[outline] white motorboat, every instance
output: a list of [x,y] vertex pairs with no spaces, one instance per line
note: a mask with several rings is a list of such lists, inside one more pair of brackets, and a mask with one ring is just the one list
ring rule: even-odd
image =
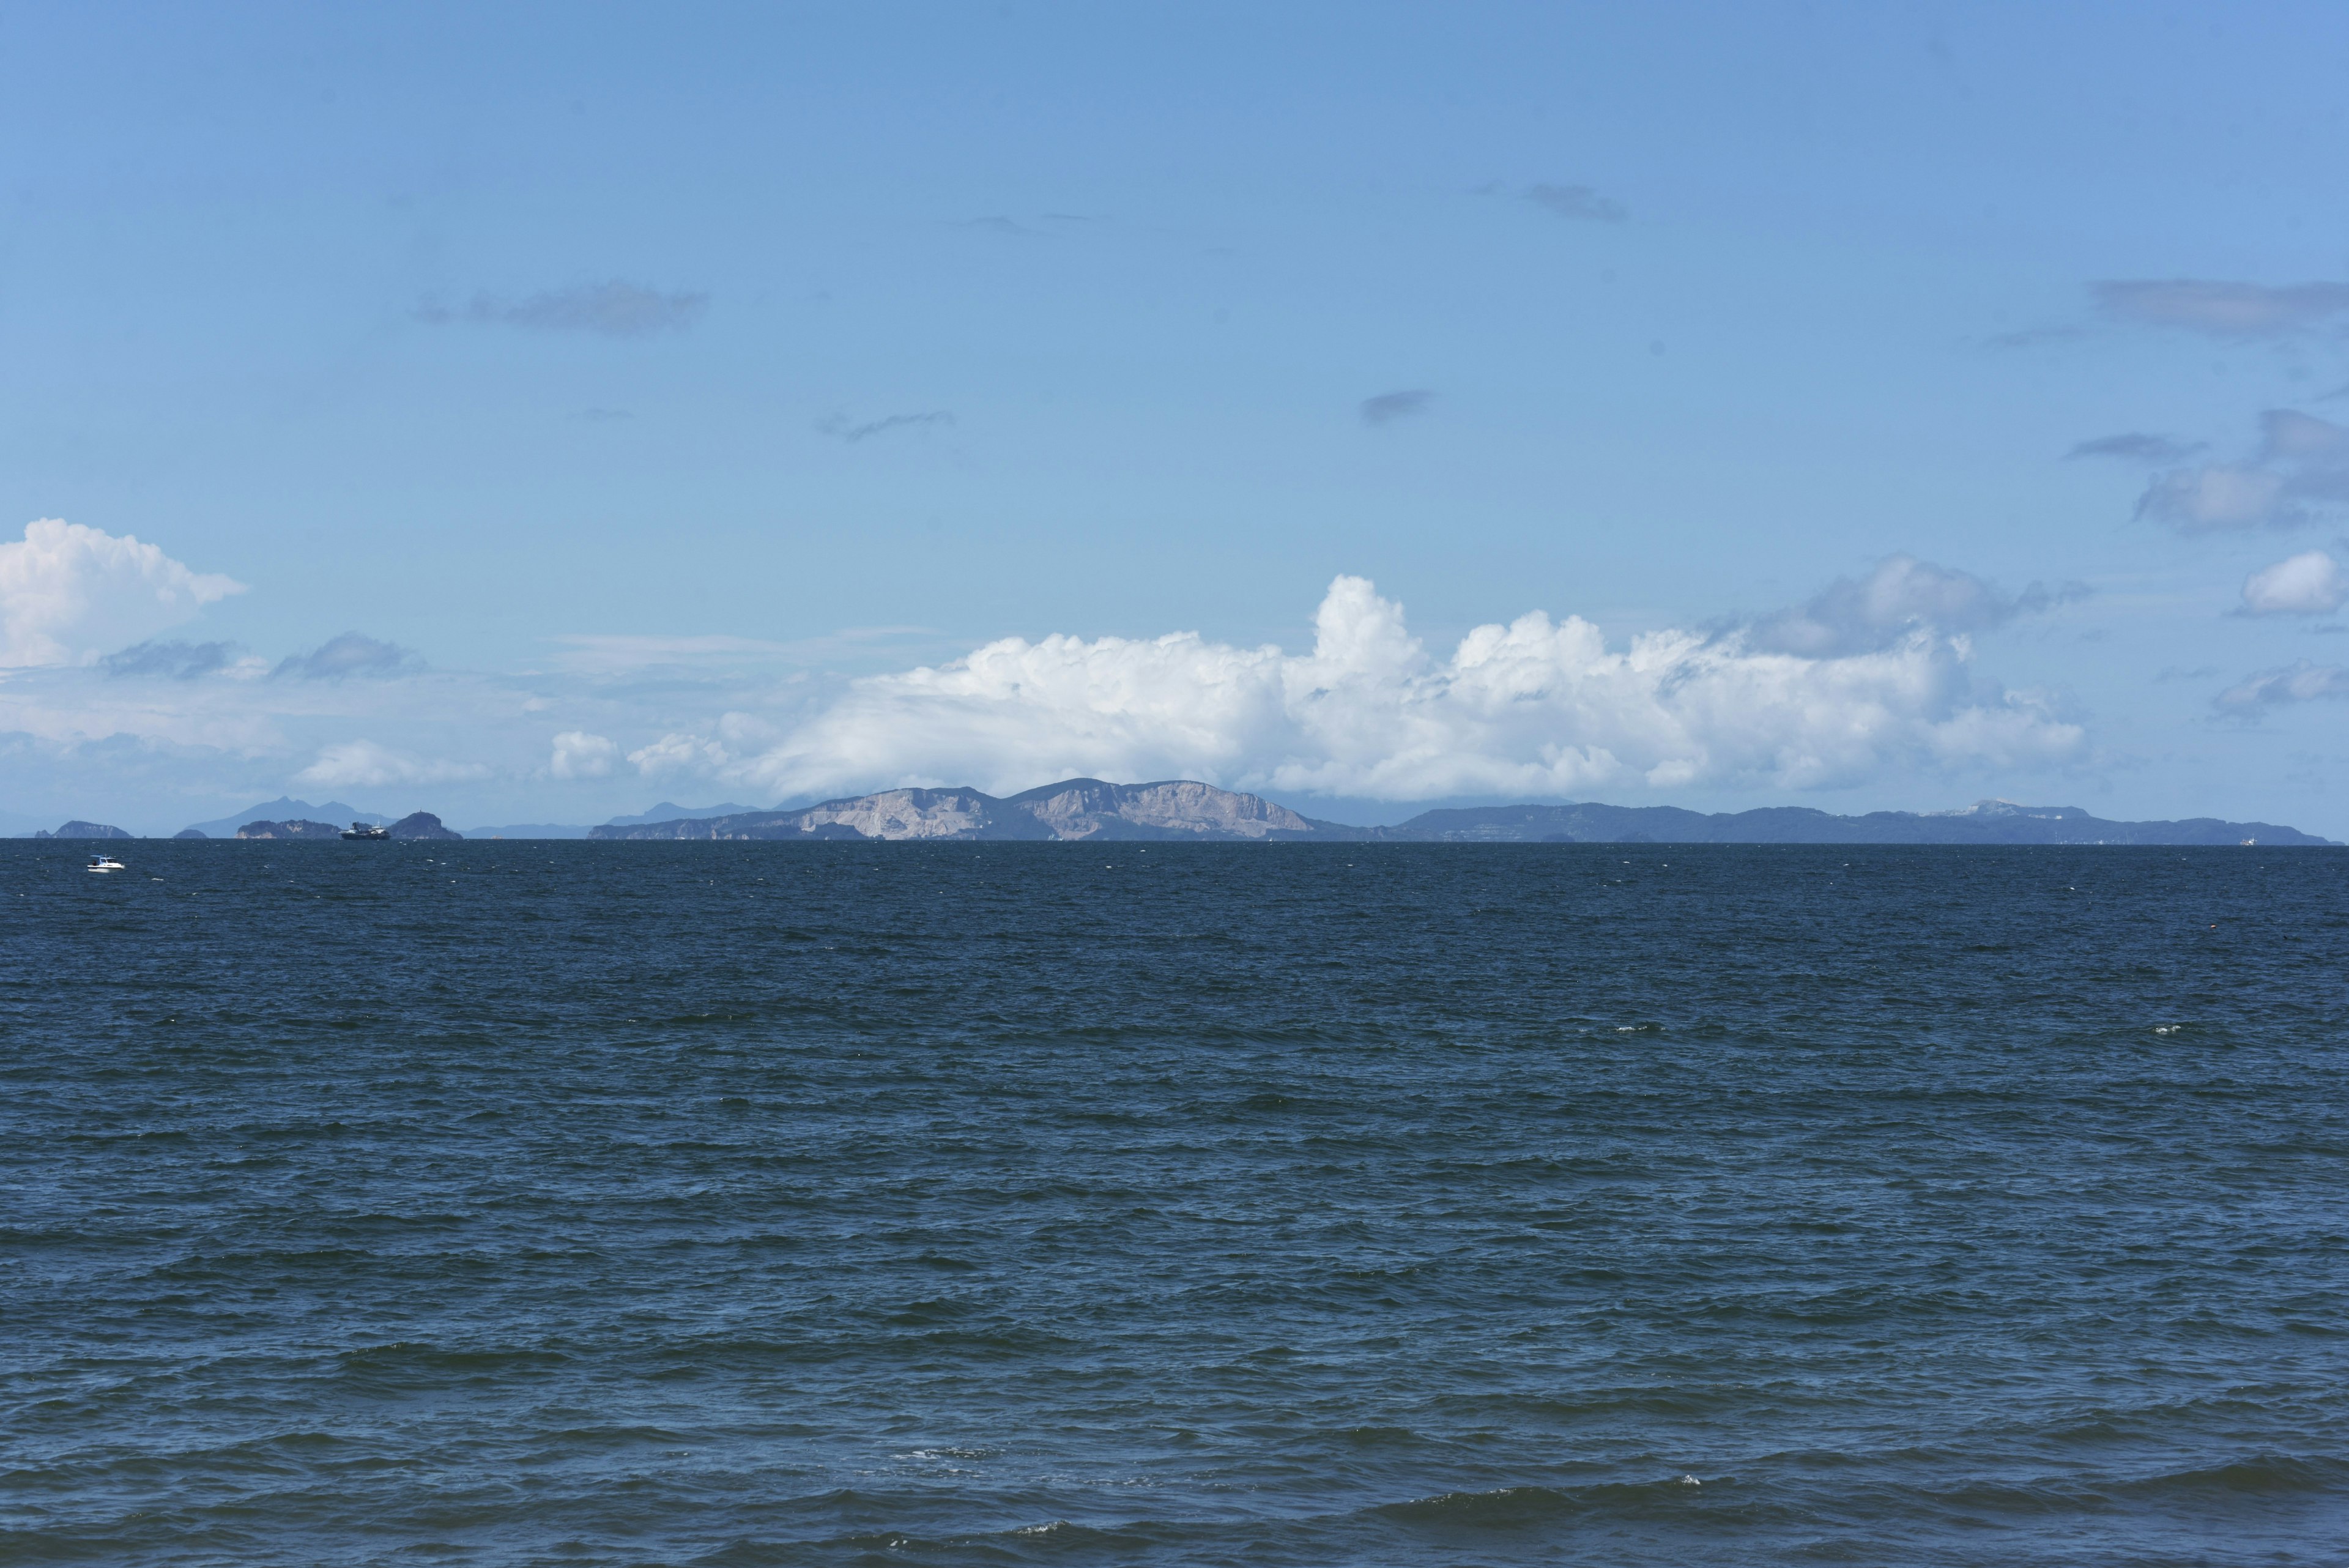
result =
[[123,863],[103,853],[91,856],[85,869],[93,873],[115,872],[128,869]]
[[389,833],[387,827],[361,822],[354,822],[349,829],[341,832],[340,837],[345,840],[388,840]]

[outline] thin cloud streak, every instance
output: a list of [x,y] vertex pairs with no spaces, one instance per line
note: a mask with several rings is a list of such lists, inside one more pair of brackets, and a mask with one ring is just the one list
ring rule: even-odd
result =
[[1588,185],[1575,184],[1536,183],[1526,191],[1522,199],[1556,216],[1574,221],[1614,224],[1628,222],[1631,213],[1624,203],[1605,196]]
[[852,445],[894,431],[915,431],[955,425],[957,417],[949,410],[932,410],[921,412],[891,415],[862,423],[850,421],[843,415],[834,414],[819,422],[815,428],[820,432]]
[[663,292],[618,279],[565,289],[544,291],[517,299],[481,293],[460,309],[429,302],[415,312],[419,319],[432,324],[502,325],[533,331],[581,332],[614,337],[633,337],[688,329],[705,314],[710,296],[699,292]]
[[2349,283],[2314,282],[2278,286],[2244,282],[2194,279],[2097,281],[2089,286],[2093,297],[2106,313],[2125,321],[2199,332],[2228,339],[2281,336],[2311,329],[2349,311]]
[[1372,426],[1385,425],[1398,420],[1424,414],[1433,403],[1435,394],[1430,389],[1398,390],[1374,396],[1364,400],[1359,406],[1358,412],[1363,422]]

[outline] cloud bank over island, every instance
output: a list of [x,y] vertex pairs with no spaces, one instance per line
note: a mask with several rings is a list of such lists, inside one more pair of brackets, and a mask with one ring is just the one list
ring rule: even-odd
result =
[[2086,733],[2047,693],[2006,691],[1972,674],[1968,629],[2025,611],[1973,579],[1901,556],[1884,562],[1867,582],[1840,585],[1799,614],[1719,631],[1658,630],[1616,646],[1590,621],[1537,611],[1471,629],[1448,654],[1435,655],[1408,630],[1402,607],[1360,576],[1337,576],[1320,604],[1309,651],[1231,646],[1184,631],[1152,639],[1002,638],[947,664],[861,679],[771,744],[746,750],[721,735],[675,733],[631,758],[647,770],[693,762],[710,776],[786,798],[903,783],[968,783],[988,790],[1020,788],[1040,777],[1195,778],[1235,787],[1394,802],[1481,794],[1568,795],[1606,789],[1669,790],[1696,785],[1809,789],[1857,784],[1889,768],[2047,767],[2084,756]]

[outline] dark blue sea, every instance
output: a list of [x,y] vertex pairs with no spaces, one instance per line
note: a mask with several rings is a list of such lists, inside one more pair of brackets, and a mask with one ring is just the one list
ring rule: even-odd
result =
[[2349,852],[2240,849],[520,843],[124,845],[125,874],[85,874],[82,845],[0,846],[0,1562],[153,1564],[2333,1564],[2349,1548]]

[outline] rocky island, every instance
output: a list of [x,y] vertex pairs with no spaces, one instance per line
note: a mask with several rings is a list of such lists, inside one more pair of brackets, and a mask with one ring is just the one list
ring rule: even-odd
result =
[[[299,819],[287,821],[254,820],[238,828],[234,836],[241,840],[292,840],[342,841],[342,828],[333,825]],[[437,815],[418,811],[388,826],[388,837],[395,840],[458,840],[463,836],[444,826]]]

